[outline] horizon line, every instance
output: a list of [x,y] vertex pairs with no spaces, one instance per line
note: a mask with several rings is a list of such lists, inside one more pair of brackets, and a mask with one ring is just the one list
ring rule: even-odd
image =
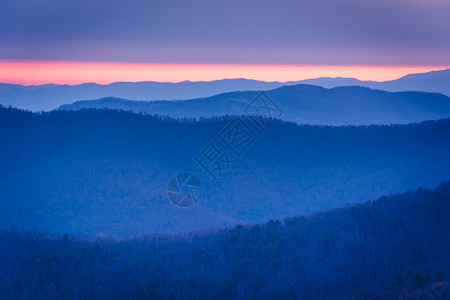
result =
[[176,83],[187,82],[208,82],[222,80],[242,79],[283,83],[321,78],[351,78],[363,81],[376,81],[380,82],[398,79],[407,75],[449,69],[450,66],[394,65],[319,65],[255,64],[191,64],[169,63],[102,62],[80,61],[7,60],[6,60],[0,60],[0,82],[27,86],[53,84],[62,85],[75,85],[92,83],[102,85],[106,85],[119,82],[137,83],[142,82]]

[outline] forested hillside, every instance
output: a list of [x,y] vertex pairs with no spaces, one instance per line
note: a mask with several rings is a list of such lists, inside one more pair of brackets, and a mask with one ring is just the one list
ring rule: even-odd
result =
[[[130,236],[154,232],[180,232],[228,226],[242,222],[261,222],[286,216],[305,215],[333,207],[376,199],[381,196],[421,186],[433,187],[443,180],[450,179],[450,119],[408,125],[355,127],[335,127],[301,126],[277,120],[266,120],[265,131],[252,127],[258,138],[239,156],[232,154],[217,137],[233,119],[224,117],[199,121],[170,119],[117,111],[101,110],[58,112],[35,114],[12,109],[0,108],[0,119],[0,225],[7,228],[12,225],[25,229],[74,234]],[[172,176],[182,172],[191,172],[200,179],[204,192],[196,205],[180,209],[167,199],[167,185]],[[230,164],[214,182],[194,160],[211,140],[229,154]],[[240,119],[252,126],[252,120]]]
[[81,238],[68,235],[56,236],[28,232],[0,231],[0,253],[2,260],[0,267],[0,297],[10,299],[388,299],[450,299],[450,183],[446,182],[432,190],[422,188],[353,206],[333,210],[308,217],[297,217],[271,221],[258,225],[240,225],[222,230],[180,235],[152,235],[122,240]]

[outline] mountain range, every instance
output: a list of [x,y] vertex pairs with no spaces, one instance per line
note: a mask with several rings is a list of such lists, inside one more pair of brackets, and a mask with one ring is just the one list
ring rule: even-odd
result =
[[205,82],[193,82],[187,81],[176,83],[148,82],[119,82],[103,85],[92,83],[88,83],[77,85],[64,85],[52,84],[28,86],[0,83],[0,104],[35,111],[52,110],[62,105],[72,103],[76,101],[108,97],[112,97],[137,100],[173,100],[209,97],[217,94],[235,91],[245,91],[268,90],[287,85],[310,84],[330,88],[341,86],[361,86],[390,91],[420,91],[440,93],[450,96],[450,69],[417,74],[411,74],[395,80],[382,82],[368,81],[362,81],[351,78],[321,78],[287,82],[268,82],[245,79],[228,79]]
[[[269,99],[255,91],[225,93],[206,98],[185,100],[165,101],[132,101],[116,98],[104,98],[96,100],[79,101],[59,107],[58,110],[100,109],[105,108],[169,116],[173,118],[209,118],[215,116],[251,114],[253,106],[257,108],[260,114],[269,117],[274,117],[301,124],[326,125],[336,125],[404,124],[450,117],[450,98],[441,94],[420,92],[390,92],[355,86],[326,89],[318,86],[300,84],[298,85],[285,86],[265,92]],[[253,100],[253,105],[248,106]]]
[[410,74],[395,80],[391,80],[382,82],[372,81],[363,81],[352,78],[325,78],[327,77],[305,80],[300,83],[316,85],[329,88],[340,86],[360,86],[389,91],[393,92],[402,91],[419,91],[441,93],[450,96],[450,69],[445,69],[447,70],[433,71],[425,73]]

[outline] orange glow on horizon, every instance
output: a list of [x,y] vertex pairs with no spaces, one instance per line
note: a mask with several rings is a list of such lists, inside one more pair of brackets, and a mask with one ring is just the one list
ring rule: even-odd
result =
[[194,81],[208,81],[229,78],[244,78],[267,81],[294,81],[322,77],[351,77],[363,80],[383,81],[396,79],[411,73],[421,73],[436,70],[446,69],[450,66],[384,66],[372,65],[338,66],[316,65],[262,65],[240,64],[180,64],[146,63],[100,62],[37,61],[22,61],[0,60],[0,82],[33,85],[52,83],[71,85],[92,82],[100,84],[107,84],[120,81],[131,82],[143,81],[178,82],[187,80]]

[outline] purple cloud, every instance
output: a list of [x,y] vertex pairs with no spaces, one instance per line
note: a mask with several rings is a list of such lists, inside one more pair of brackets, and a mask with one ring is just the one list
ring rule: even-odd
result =
[[450,40],[448,32],[450,25],[450,3],[442,0],[427,1],[423,0],[381,0],[357,1],[353,0],[279,1],[256,0],[236,1],[175,0],[155,1],[75,1],[41,0],[12,1],[7,0],[0,3],[0,59],[27,59],[117,61],[197,63],[270,63],[303,64],[387,64],[450,65]]

